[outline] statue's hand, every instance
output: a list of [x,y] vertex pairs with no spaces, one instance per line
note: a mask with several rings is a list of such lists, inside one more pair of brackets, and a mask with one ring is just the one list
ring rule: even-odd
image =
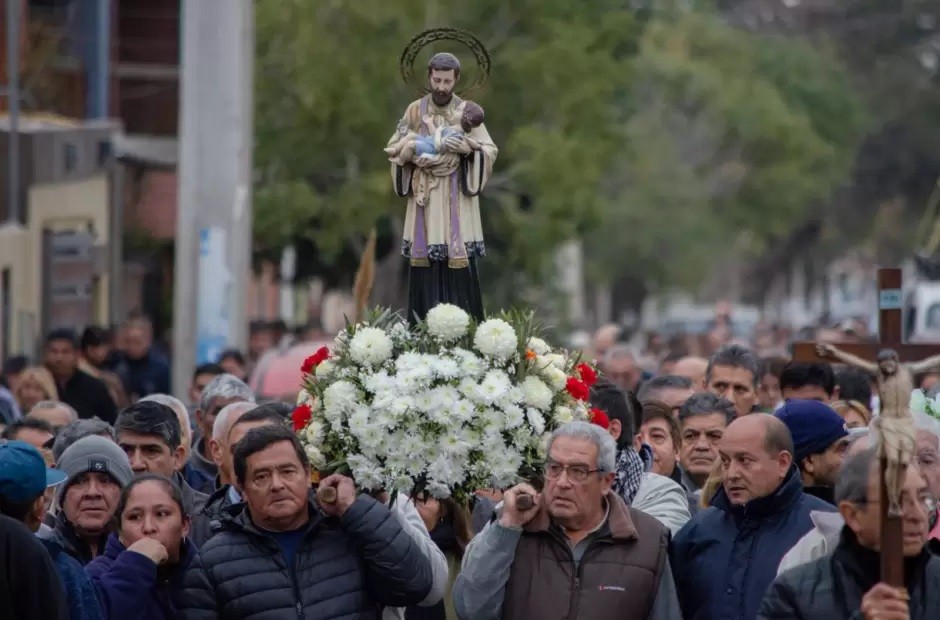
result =
[[442,139],[442,149],[448,152],[460,154],[464,155],[469,154],[472,150],[463,136],[459,135],[452,135]]
[[828,358],[832,358],[835,352],[835,348],[830,344],[821,343],[816,345],[816,354],[820,357]]

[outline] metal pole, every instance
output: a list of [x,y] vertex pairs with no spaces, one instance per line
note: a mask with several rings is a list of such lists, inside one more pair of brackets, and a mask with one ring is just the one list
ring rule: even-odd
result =
[[199,348],[200,356],[211,357],[223,346],[243,348],[247,342],[246,293],[251,264],[252,188],[252,99],[254,35],[253,2],[249,0],[182,0],[180,77],[179,185],[175,253],[173,352],[173,393],[186,395]]
[[20,0],[6,0],[7,52],[7,63],[8,81],[7,94],[9,117],[8,148],[8,201],[7,218],[9,223],[17,223],[22,220],[20,207],[19,184],[20,179],[19,170],[20,166],[19,157],[19,125],[20,103],[19,74],[20,16],[19,17]]

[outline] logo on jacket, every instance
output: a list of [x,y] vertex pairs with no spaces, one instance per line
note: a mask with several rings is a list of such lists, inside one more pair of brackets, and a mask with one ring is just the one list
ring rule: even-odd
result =
[[607,591],[626,592],[626,588],[620,586],[606,585],[601,585],[597,587],[600,592]]

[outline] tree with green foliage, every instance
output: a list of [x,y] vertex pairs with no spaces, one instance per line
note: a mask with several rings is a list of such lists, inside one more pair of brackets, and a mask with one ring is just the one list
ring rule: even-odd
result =
[[[390,236],[399,236],[405,203],[393,195],[383,147],[414,92],[398,80],[398,54],[409,39],[424,28],[446,25],[464,28],[480,37],[492,55],[493,75],[483,92],[469,94],[486,108],[488,128],[501,150],[481,208],[489,251],[481,269],[492,290],[519,290],[518,283],[549,279],[551,259],[557,244],[580,235],[588,248],[592,278],[607,283],[629,275],[656,284],[698,282],[713,255],[738,242],[749,253],[760,253],[765,239],[786,230],[844,179],[863,117],[839,63],[805,44],[743,33],[710,14],[687,12],[636,13],[623,1],[485,0],[442,9],[437,2],[417,3],[406,0],[317,2],[261,0],[257,2],[256,150],[255,234],[260,247],[276,249],[301,239],[313,245],[319,262],[351,277],[362,239],[378,221]],[[437,43],[416,61],[418,74],[433,51],[452,51],[464,58],[466,79],[472,79],[472,58],[461,48]],[[397,249],[393,238],[385,247],[391,262]]]
[[750,34],[734,28],[708,14],[689,12],[649,25],[634,63],[634,81],[630,96],[641,101],[622,129],[627,148],[609,173],[603,225],[589,235],[588,252],[598,274],[635,279],[639,272],[646,287],[671,286],[695,288],[723,258],[734,256],[746,261],[765,252],[769,241],[786,232],[832,194],[847,177],[865,121],[864,110],[845,70],[833,55],[801,41]]

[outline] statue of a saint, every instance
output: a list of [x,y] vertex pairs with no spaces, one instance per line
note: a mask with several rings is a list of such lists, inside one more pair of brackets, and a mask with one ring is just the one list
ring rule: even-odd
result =
[[915,445],[915,432],[912,414],[910,410],[910,397],[914,388],[912,376],[940,367],[940,356],[934,356],[916,363],[901,364],[897,352],[891,349],[882,350],[877,357],[877,362],[870,362],[846,352],[831,344],[817,344],[817,355],[859,368],[875,377],[880,400],[881,413],[873,423],[879,439],[878,444],[879,457],[886,458],[885,484],[888,491],[889,515],[900,516],[901,487],[905,468],[912,462]]
[[410,320],[423,319],[431,308],[440,303],[449,303],[460,306],[477,319],[483,320],[483,307],[476,262],[485,253],[479,205],[479,195],[489,178],[498,152],[483,123],[484,111],[480,106],[457,96],[454,91],[460,77],[460,61],[452,53],[437,53],[430,59],[427,69],[429,93],[409,105],[387,146],[394,188],[398,196],[407,198],[402,253],[410,262],[408,315]]

